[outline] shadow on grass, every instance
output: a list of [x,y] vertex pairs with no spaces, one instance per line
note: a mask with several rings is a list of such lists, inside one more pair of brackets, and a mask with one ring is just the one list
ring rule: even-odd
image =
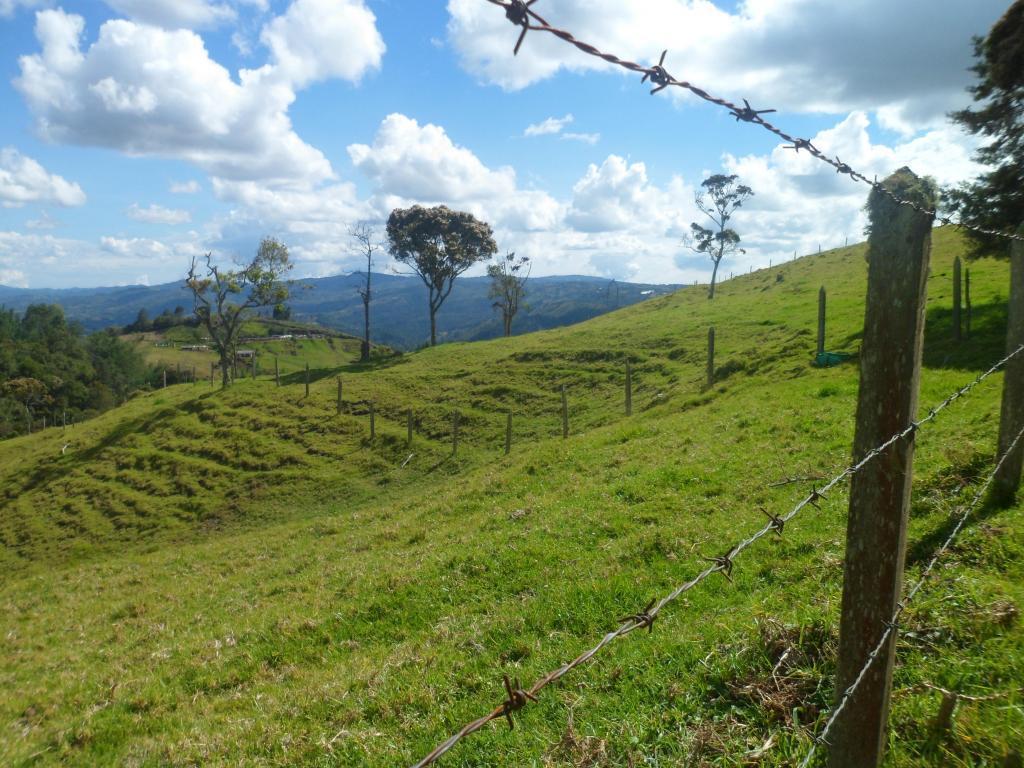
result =
[[924,367],[984,371],[1005,355],[1005,341],[1007,318],[1006,302],[981,304],[972,308],[971,332],[969,338],[966,333],[966,310],[962,315],[963,338],[958,343],[954,338],[951,307],[933,307],[927,312],[925,344],[923,363]]

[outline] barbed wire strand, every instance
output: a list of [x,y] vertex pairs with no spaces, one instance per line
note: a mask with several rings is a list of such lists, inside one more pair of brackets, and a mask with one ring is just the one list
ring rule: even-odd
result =
[[1024,688],[983,695],[969,695],[950,690],[926,681],[918,684],[894,691],[892,696],[904,695],[926,691],[934,691],[963,702],[972,703],[982,703],[1003,700],[1015,696],[1024,694]]
[[804,150],[817,159],[833,167],[839,173],[866,184],[900,205],[912,208],[923,214],[934,217],[942,223],[986,235],[1024,242],[1024,235],[995,230],[955,220],[914,202],[901,198],[877,180],[857,171],[837,156],[832,158],[814,146],[810,140],[793,136],[764,118],[764,114],[775,113],[776,109],[754,109],[745,98],[742,106],[712,94],[692,83],[674,78],[664,67],[667,50],[663,52],[657,65],[645,66],[604,51],[589,43],[577,39],[571,32],[553,26],[531,7],[539,0],[486,0],[491,4],[503,8],[507,19],[522,30],[513,51],[517,55],[528,31],[548,33],[572,45],[582,52],[643,76],[641,82],[650,81],[653,86],[652,95],[672,86],[686,90],[703,100],[726,109],[736,120],[756,124],[790,144],[786,148],[799,152]]
[[489,722],[504,717],[512,728],[512,713],[537,700],[538,693],[576,668],[588,662],[612,642],[637,630],[645,628],[652,632],[655,620],[664,608],[714,574],[721,573],[730,581],[735,558],[761,539],[772,533],[782,536],[786,523],[795,518],[807,505],[818,507],[817,502],[846,478],[854,475],[894,444],[914,433],[922,426],[934,420],[939,414],[1003,367],[1006,363],[1024,350],[1023,343],[969,383],[952,393],[924,416],[870,451],[856,463],[847,467],[822,487],[816,487],[789,512],[780,517],[761,509],[768,521],[762,528],[736,544],[719,557],[705,558],[709,565],[693,577],[659,600],[653,600],[640,612],[620,618],[620,626],[607,634],[593,647],[537,680],[529,689],[520,688],[517,679],[514,686],[505,677],[505,685],[508,698],[489,713],[469,723],[415,764],[413,768],[423,768],[434,763],[464,738],[481,729]]
[[899,603],[889,620],[885,624],[885,629],[854,680],[844,691],[825,723],[820,733],[815,736],[810,749],[800,764],[800,768],[808,768],[820,745],[828,744],[827,737],[842,712],[845,708],[888,642],[898,631],[898,621],[910,603],[933,573],[935,567],[940,559],[948,550],[973,513],[1004,463],[1014,451],[1018,443],[1024,436],[1024,427],[1017,434],[990,474],[978,489],[970,504],[963,510],[950,534],[925,567],[919,579]]

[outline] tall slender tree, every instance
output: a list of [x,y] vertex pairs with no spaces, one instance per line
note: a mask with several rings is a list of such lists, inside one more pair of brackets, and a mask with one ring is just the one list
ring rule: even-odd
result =
[[492,306],[502,314],[504,335],[508,337],[512,335],[512,322],[519,310],[525,293],[525,285],[532,267],[529,257],[525,256],[516,257],[515,252],[508,252],[506,255],[487,267],[487,273],[491,280],[488,297],[494,299]]
[[750,187],[738,183],[738,175],[715,174],[704,180],[695,195],[696,206],[711,222],[710,228],[695,222],[691,224],[691,233],[684,242],[694,252],[707,254],[714,264],[708,294],[708,299],[713,299],[715,294],[717,274],[721,261],[728,256],[746,251],[739,247],[740,237],[736,231],[728,226],[736,210],[740,208],[746,200],[754,194]]
[[194,312],[209,334],[220,359],[222,380],[222,387],[229,387],[238,337],[242,324],[252,309],[277,305],[286,301],[289,294],[289,284],[284,278],[292,268],[287,247],[275,238],[267,237],[262,240],[255,256],[251,261],[234,270],[223,270],[215,264],[210,253],[205,254],[202,263],[194,256],[185,283],[194,296]]
[[430,345],[436,345],[436,314],[451,292],[456,278],[477,263],[489,259],[497,250],[491,227],[469,213],[452,210],[445,206],[426,208],[417,205],[410,208],[392,210],[387,223],[387,235],[390,253],[398,261],[410,267],[421,279],[428,289],[428,303],[430,319]]
[[373,262],[375,253],[382,247],[374,227],[368,222],[360,222],[349,229],[349,235],[355,243],[356,248],[361,256],[365,256],[366,264],[365,283],[358,290],[364,306],[364,339],[361,345],[360,356],[361,362],[367,362],[370,357],[370,305],[372,296],[371,283]]

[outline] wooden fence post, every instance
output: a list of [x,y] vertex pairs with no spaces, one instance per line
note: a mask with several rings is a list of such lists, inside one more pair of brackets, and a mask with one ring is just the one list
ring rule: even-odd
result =
[[304,377],[305,387],[305,397],[308,398],[310,393],[310,384],[309,365],[307,361],[305,364],[305,373]]
[[818,304],[818,324],[817,347],[817,356],[822,355],[825,351],[826,308],[826,302],[827,298],[825,286],[821,286],[819,291]]
[[211,362],[210,367],[210,384],[212,388],[215,383],[215,369],[216,365],[215,362]]
[[962,266],[960,258],[955,257],[953,267],[953,299],[952,314],[953,334],[954,340],[958,342],[962,340],[962,319],[961,310],[962,306],[961,285],[961,280]]
[[255,351],[252,358],[251,377],[254,381],[257,377],[258,372],[257,357]]
[[412,408],[411,408],[407,410],[407,447],[411,447],[413,440],[413,434],[414,420]]
[[343,394],[343,386],[342,379],[339,375],[337,378],[337,394],[336,411],[339,416],[342,412]]
[[67,419],[66,410],[62,410],[62,432],[66,432],[67,426]]
[[712,389],[714,382],[715,334],[715,327],[711,326],[708,332],[707,367],[706,374],[706,389]]
[[193,364],[191,373],[193,386],[197,384],[196,368],[195,364],[194,366]]
[[458,411],[452,411],[452,453],[453,457],[457,455],[459,432],[459,415]]
[[375,439],[375,405],[372,399],[369,403],[370,438],[371,441]]
[[167,388],[167,371],[165,367],[162,372],[162,377],[163,381],[162,384],[163,388]]
[[280,381],[280,377],[279,358],[275,355],[274,361],[275,367],[275,378],[276,386],[280,387],[281,382]]
[[970,286],[970,271],[968,267],[964,272],[964,289],[965,311],[965,338],[969,339],[971,335],[972,317],[972,310]]
[[631,364],[627,361],[626,368],[625,399],[625,409],[627,417],[632,415],[632,371]]
[[512,423],[513,415],[511,409],[507,414],[506,423],[505,446],[505,455],[509,455],[511,451],[512,439]]
[[[1024,352],[1009,360],[1006,365],[1004,374],[998,445],[999,455],[1003,455],[1024,425]],[[1024,344],[1024,244],[1014,240],[1011,246],[1011,267],[1006,346],[1007,355]],[[1004,462],[994,478],[992,497],[997,504],[1006,505],[1012,503],[1020,484],[1024,453],[1019,446]],[[1024,225],[1020,226],[1017,233],[1024,234]]]
[[561,387],[561,405],[562,427],[562,435],[563,439],[568,438],[569,432],[567,398],[566,385],[562,384]]
[[[882,191],[872,189],[868,203],[871,231],[868,243],[869,272],[853,455],[857,461],[892,435],[908,427],[916,417],[922,352],[931,228],[934,217],[895,202]],[[851,477],[836,692],[844,692],[857,679],[884,632],[901,596],[914,450],[913,435],[892,445]],[[878,768],[884,755],[896,634],[891,635],[838,718],[830,752],[830,768]],[[904,167],[884,181],[882,186],[897,196],[927,210],[934,210],[936,193],[931,185]]]

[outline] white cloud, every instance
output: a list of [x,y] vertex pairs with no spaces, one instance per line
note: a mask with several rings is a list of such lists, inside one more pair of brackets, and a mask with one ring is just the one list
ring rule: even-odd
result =
[[549,117],[539,123],[528,125],[524,132],[524,136],[531,137],[545,135],[549,135],[561,133],[563,129],[574,121],[574,116],[570,113],[561,118]]
[[[940,14],[931,0],[861,0],[855,4],[820,0],[745,0],[733,14],[717,7],[709,0],[649,0],[625,4],[616,0],[564,0],[544,15],[554,24],[603,49],[640,63],[655,64],[662,50],[668,49],[667,71],[735,101],[745,96],[757,107],[769,106],[794,111],[844,113],[856,109],[886,109],[891,124],[931,125],[942,120],[946,111],[964,102],[971,61],[971,35],[984,34],[1006,8],[1006,0],[976,0],[943,4]],[[515,90],[564,71],[613,70],[611,65],[579,51],[551,35],[530,31],[518,56],[511,54],[518,32],[499,9],[478,0],[449,0],[449,36],[466,69],[483,80]]]
[[591,145],[595,145],[599,142],[601,137],[600,133],[587,133],[565,132],[561,134],[561,139],[566,140],[577,141]]
[[38,218],[25,221],[25,228],[32,230],[50,230],[55,229],[59,226],[59,222],[51,216],[47,211],[42,210]]
[[58,175],[50,174],[36,161],[22,154],[12,147],[0,149],[0,207],[19,207],[27,203],[37,202],[52,203],[64,206],[78,206],[85,203],[86,195],[77,183],[70,182]]
[[106,0],[107,4],[116,11],[134,20],[171,29],[192,29],[213,27],[223,23],[232,21],[237,17],[233,7],[223,3],[212,3],[205,0]]
[[201,190],[201,185],[195,180],[190,180],[185,182],[172,182],[169,186],[169,191],[173,194],[198,194]]
[[242,69],[235,80],[229,71],[211,58],[200,36],[187,29],[170,30],[122,19],[103,22],[95,42],[83,49],[84,18],[58,10],[38,12],[35,32],[42,51],[19,58],[21,75],[14,81],[37,119],[37,130],[44,138],[56,142],[113,148],[129,154],[185,159],[212,175],[233,180],[259,180],[269,184],[314,184],[335,176],[327,157],[296,135],[287,113],[299,89],[318,79],[339,78],[355,81],[379,65],[384,50],[372,15],[361,0],[296,0],[281,17],[269,21],[262,37],[271,49],[271,61],[256,70]]
[[23,8],[26,9],[36,8],[46,4],[48,0],[0,0],[0,18],[8,18],[14,15],[16,11]]
[[127,212],[128,217],[137,221],[155,224],[176,225],[187,223],[191,221],[191,216],[188,211],[177,209],[171,209],[158,205],[152,204],[142,209],[137,203],[131,205]]
[[0,265],[0,285],[12,287],[28,287],[26,276],[22,271],[13,269],[8,269]]

